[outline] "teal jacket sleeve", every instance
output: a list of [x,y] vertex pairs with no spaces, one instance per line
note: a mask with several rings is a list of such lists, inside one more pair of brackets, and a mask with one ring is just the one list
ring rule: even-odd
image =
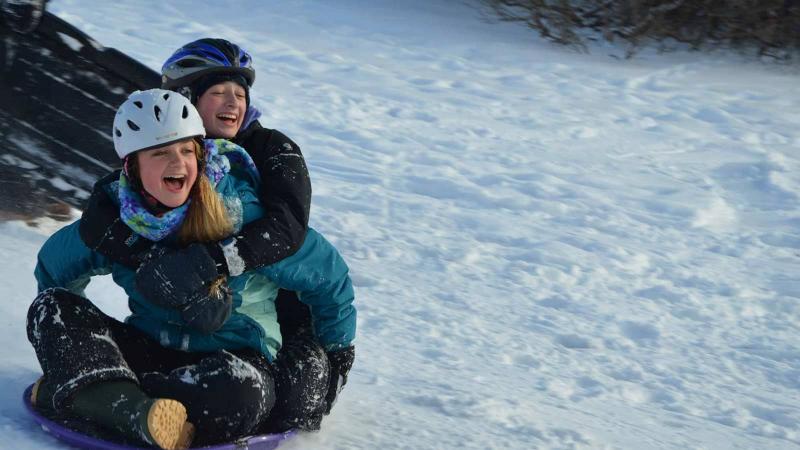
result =
[[300,300],[310,306],[315,334],[326,351],[330,351],[348,347],[355,338],[356,324],[356,310],[353,305],[354,291],[347,266],[340,254],[322,235],[310,228],[302,246],[294,255],[258,270],[265,276],[284,289],[296,291]]
[[79,226],[80,220],[64,227],[51,236],[40,249],[34,274],[38,284],[38,292],[57,287],[64,288],[78,295],[84,296],[84,290],[92,276],[109,274],[111,270],[111,264],[106,258],[90,249],[84,244],[79,235]]

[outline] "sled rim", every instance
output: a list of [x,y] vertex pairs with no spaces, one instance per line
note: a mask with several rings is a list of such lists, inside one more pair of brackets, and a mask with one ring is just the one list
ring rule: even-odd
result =
[[[72,430],[45,417],[34,408],[30,400],[34,383],[24,389],[22,401],[27,411],[46,433],[70,445],[74,445],[83,449],[108,450],[148,450],[148,447],[135,447],[111,442]],[[296,434],[296,430],[290,430],[283,433],[259,435],[241,438],[232,442],[201,447],[192,447],[188,450],[196,449],[201,450],[231,450],[252,448],[267,450],[276,448],[283,441]]]

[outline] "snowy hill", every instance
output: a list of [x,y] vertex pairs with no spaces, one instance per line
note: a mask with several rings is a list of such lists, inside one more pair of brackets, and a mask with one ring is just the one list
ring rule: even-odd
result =
[[[258,74],[252,98],[264,110],[264,125],[282,130],[300,145],[309,163],[314,189],[312,223],[340,249],[352,269],[360,315],[356,365],[342,397],[319,433],[301,435],[281,449],[469,448],[568,449],[800,449],[800,93],[797,70],[744,61],[735,55],[686,53],[661,56],[645,53],[630,62],[607,56],[614,48],[595,48],[592,55],[580,55],[539,41],[533,32],[515,25],[485,23],[473,4],[454,0],[265,2],[258,0],[192,2],[52,0],[48,8],[106,45],[118,48],[154,68],[183,43],[204,36],[229,37],[253,53]],[[33,227],[14,222],[1,224],[2,346],[0,421],[4,449],[61,448],[26,417],[18,397],[40,370],[25,336],[24,316],[36,290],[32,274],[37,251],[55,223]],[[108,278],[91,284],[91,297],[113,315],[125,316],[125,299]]]

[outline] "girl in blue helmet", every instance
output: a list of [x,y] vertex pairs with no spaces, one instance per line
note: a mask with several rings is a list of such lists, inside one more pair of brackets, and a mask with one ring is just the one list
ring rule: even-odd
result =
[[[117,263],[85,244],[78,234],[86,217],[58,231],[42,247],[35,272],[40,292],[28,311],[27,332],[45,374],[34,387],[32,403],[38,408],[81,417],[110,430],[134,444],[150,444],[167,450],[227,441],[249,434],[304,426],[300,421],[325,412],[331,364],[323,351],[335,354],[351,347],[355,332],[353,292],[346,265],[331,244],[310,228],[299,250],[275,264],[223,276],[211,261],[182,275],[190,280],[190,291],[169,281],[169,260],[202,260],[206,245],[225,239],[268,214],[257,197],[262,181],[253,159],[240,147],[223,139],[201,139],[206,133],[204,122],[190,101],[176,92],[157,89],[134,93],[119,109],[112,128],[115,148],[124,168],[115,181],[101,187],[117,210],[117,219],[133,232],[135,238],[157,242],[139,271],[162,265],[166,270],[154,283],[142,283],[134,269]],[[312,317],[315,347],[292,346],[293,358],[301,359],[316,351],[304,364],[320,366],[303,373],[281,360],[282,338],[274,302],[280,286],[299,293],[299,298],[316,312]],[[83,295],[91,276],[108,273],[128,293],[131,314],[124,323],[105,315]],[[308,391],[298,392],[288,380],[300,380]],[[167,289],[172,295],[160,298],[159,294]]]
[[[149,294],[154,300],[180,297],[199,298],[203,296],[203,287],[219,277],[233,276],[281,261],[299,250],[307,237],[311,194],[311,185],[305,161],[298,145],[278,130],[262,127],[258,120],[260,114],[250,103],[250,88],[256,80],[252,57],[240,47],[226,40],[206,38],[186,44],[171,55],[162,67],[162,88],[179,91],[197,107],[209,137],[229,139],[244,148],[253,160],[261,180],[258,197],[265,214],[261,218],[248,223],[227,239],[195,245],[191,252],[165,251],[151,240],[137,235],[118,218],[119,214],[105,187],[117,178],[113,174],[97,183],[84,212],[79,234],[86,245],[114,262],[136,270],[136,280],[144,286],[152,286]],[[282,379],[278,390],[279,404],[285,406],[284,421],[273,426],[277,430],[293,427],[309,430],[319,429],[323,413],[328,414],[345,383],[355,355],[353,347],[331,348],[322,344],[315,327],[317,312],[300,302],[292,289],[280,289],[275,304],[284,342],[274,362],[284,368],[283,373],[296,374]],[[314,392],[305,382],[320,376],[329,380],[329,385],[322,397],[322,407],[308,407],[287,399],[300,398]],[[330,368],[327,374],[312,373],[320,367]]]

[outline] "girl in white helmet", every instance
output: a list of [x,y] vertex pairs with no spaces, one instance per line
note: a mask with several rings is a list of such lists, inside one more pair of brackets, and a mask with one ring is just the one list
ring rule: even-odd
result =
[[[36,383],[32,398],[35,407],[79,416],[118,433],[122,440],[168,449],[185,448],[193,442],[199,445],[221,442],[275,427],[292,396],[281,395],[281,380],[297,375],[286,372],[274,359],[282,343],[274,302],[279,287],[297,291],[301,300],[319,313],[313,318],[316,337],[327,350],[350,348],[356,330],[353,291],[346,264],[327,240],[310,228],[301,248],[292,256],[268,267],[208,282],[204,272],[215,273],[216,267],[201,268],[191,295],[176,294],[172,300],[151,301],[151,286],[137,285],[134,271],[87,247],[79,237],[80,220],[58,231],[42,247],[35,273],[40,291],[28,312],[28,333],[45,375]],[[139,236],[158,243],[166,254],[191,259],[204,242],[219,241],[265,214],[258,201],[259,175],[246,151],[225,140],[201,140],[205,132],[197,111],[185,97],[170,91],[156,89],[132,94],[119,109],[113,127],[114,144],[124,168],[117,182],[109,184],[109,194],[119,206],[119,218]],[[109,273],[127,291],[131,313],[124,323],[107,316],[83,296],[90,276]],[[315,408],[323,408],[329,380],[324,377],[309,384],[317,391]],[[328,374],[327,367],[314,372]]]
[[[162,68],[162,88],[176,91],[187,97],[196,106],[205,126],[207,137],[228,139],[245,149],[254,161],[261,177],[259,201],[266,212],[262,218],[250,222],[226,239],[206,242],[189,252],[170,252],[152,251],[153,241],[135,233],[120,218],[117,206],[107,194],[107,184],[117,181],[118,176],[111,176],[97,182],[83,212],[79,236],[87,246],[115,263],[124,265],[136,271],[136,282],[148,288],[148,298],[154,300],[196,297],[193,287],[211,283],[221,276],[236,275],[268,266],[291,256],[302,247],[307,236],[312,193],[309,173],[300,147],[281,131],[260,125],[260,113],[250,101],[250,90],[256,78],[253,57],[239,45],[220,38],[202,38],[181,46],[165,62]],[[275,363],[292,376],[275,378],[278,385],[278,401],[283,421],[269,425],[271,430],[280,431],[290,428],[315,431],[320,428],[323,415],[330,412],[346,380],[355,358],[355,349],[323,346],[315,335],[316,311],[299,301],[294,291],[281,288],[275,301],[283,342]],[[299,400],[317,398],[316,381],[321,377],[328,378],[329,384],[322,407]],[[326,369],[325,375],[315,371]]]

